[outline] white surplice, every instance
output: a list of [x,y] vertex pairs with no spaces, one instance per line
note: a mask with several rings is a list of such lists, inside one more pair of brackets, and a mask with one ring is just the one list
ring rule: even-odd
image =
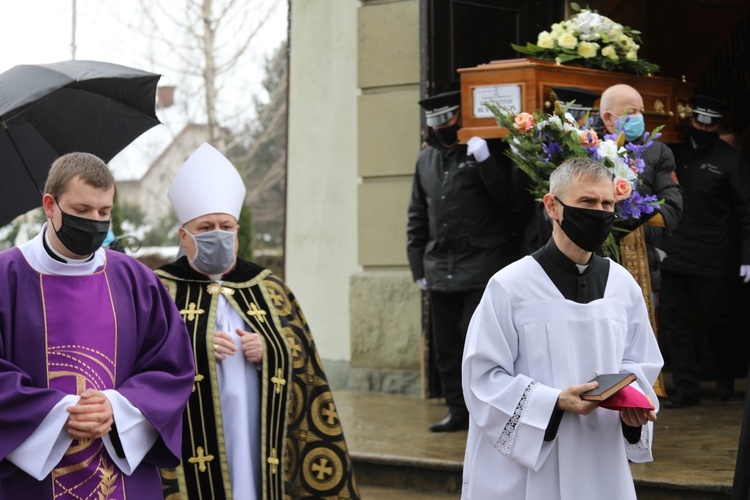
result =
[[640,441],[630,445],[623,437],[619,412],[601,408],[586,416],[565,412],[555,438],[545,443],[544,437],[560,391],[564,388],[591,380],[595,373],[633,372],[638,379],[632,385],[650,397],[658,409],[658,400],[652,387],[664,362],[650,323],[640,287],[626,270],[615,262],[611,262],[603,298],[584,304],[565,299],[535,259],[529,255],[498,272],[490,281],[469,326],[464,353],[462,380],[465,398],[471,417],[464,462],[463,500],[502,500],[636,499],[629,462],[651,462],[652,424],[642,427]]

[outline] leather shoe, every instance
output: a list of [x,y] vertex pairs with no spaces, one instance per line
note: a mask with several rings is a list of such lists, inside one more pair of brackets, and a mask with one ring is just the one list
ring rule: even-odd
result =
[[700,395],[692,393],[678,391],[676,395],[668,399],[664,403],[664,407],[673,409],[689,407],[690,406],[700,405]]
[[437,423],[430,426],[430,430],[433,432],[454,432],[460,430],[466,430],[469,426],[469,416],[460,416],[450,412],[444,419]]

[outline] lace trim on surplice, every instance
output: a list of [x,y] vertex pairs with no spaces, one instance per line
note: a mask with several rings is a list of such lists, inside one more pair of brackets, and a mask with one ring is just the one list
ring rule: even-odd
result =
[[519,424],[522,416],[526,408],[529,399],[537,384],[537,381],[532,381],[526,388],[515,409],[513,414],[506,424],[494,446],[494,448],[506,457],[512,456],[515,447],[518,431]]
[[626,441],[627,450],[640,453],[647,452],[651,447],[651,434],[649,431],[649,426],[644,424],[641,428],[641,436],[638,442],[632,444]]

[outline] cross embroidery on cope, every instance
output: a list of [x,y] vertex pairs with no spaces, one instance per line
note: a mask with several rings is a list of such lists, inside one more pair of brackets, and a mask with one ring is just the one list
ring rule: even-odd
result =
[[272,302],[276,308],[281,308],[283,305],[285,301],[284,297],[280,294],[275,289],[271,288],[269,288],[269,294]]
[[318,462],[312,464],[312,470],[316,475],[317,479],[321,481],[325,480],[327,476],[329,476],[333,473],[333,469],[328,465],[328,460],[321,457]]
[[261,323],[265,323],[265,318],[266,312],[258,308],[255,303],[251,303],[248,311],[247,312],[248,315],[254,317]]
[[183,309],[179,311],[181,315],[186,316],[188,321],[193,321],[196,315],[206,312],[202,309],[198,308],[194,302],[190,302],[187,309]]
[[276,475],[277,471],[277,467],[279,463],[279,459],[277,457],[277,452],[275,448],[273,448],[271,452],[271,455],[267,458],[267,462],[271,465],[271,473]]
[[277,394],[281,392],[281,387],[286,384],[286,380],[283,377],[283,373],[281,369],[279,369],[281,368],[277,369],[277,374],[271,379],[275,386]]
[[202,447],[197,447],[196,450],[197,455],[190,458],[188,460],[189,463],[199,463],[199,472],[204,472],[207,470],[206,463],[212,461],[215,457],[212,455],[204,455],[204,451]]

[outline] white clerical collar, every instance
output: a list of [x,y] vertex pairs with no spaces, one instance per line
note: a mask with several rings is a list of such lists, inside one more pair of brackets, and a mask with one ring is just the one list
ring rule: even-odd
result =
[[47,223],[45,223],[42,228],[39,234],[31,240],[23,244],[18,247],[23,254],[28,263],[38,272],[45,274],[79,276],[92,274],[102,267],[106,262],[106,252],[100,248],[94,254],[93,258],[89,257],[85,259],[71,259],[63,256],[54,250],[47,240],[47,247],[65,262],[58,261],[50,255],[45,248],[44,239],[48,238],[46,236]]
[[575,264],[579,272],[579,274],[583,274],[586,270],[588,268],[588,264],[585,265]]

